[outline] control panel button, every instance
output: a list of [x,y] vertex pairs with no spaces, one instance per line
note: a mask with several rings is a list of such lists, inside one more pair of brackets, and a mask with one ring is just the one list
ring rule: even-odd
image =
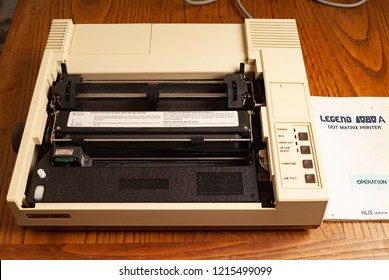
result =
[[302,141],[306,141],[310,140],[308,138],[308,133],[304,132],[299,132],[298,135],[298,139]]
[[313,174],[306,174],[305,177],[305,182],[308,183],[316,183],[315,175]]
[[313,161],[311,160],[303,160],[303,167],[306,168],[313,168]]
[[302,146],[300,147],[301,153],[302,154],[311,154],[310,146]]

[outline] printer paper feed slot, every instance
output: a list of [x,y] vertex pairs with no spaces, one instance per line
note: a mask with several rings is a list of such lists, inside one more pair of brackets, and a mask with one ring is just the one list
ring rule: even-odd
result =
[[92,161],[99,160],[134,161],[161,159],[159,161],[176,159],[182,161],[203,161],[208,160],[223,162],[249,162],[251,153],[251,126],[250,115],[244,111],[217,111],[211,112],[207,111],[195,112],[188,111],[150,112],[76,112],[60,111],[56,115],[51,141],[58,147],[76,146],[81,147],[84,152]]

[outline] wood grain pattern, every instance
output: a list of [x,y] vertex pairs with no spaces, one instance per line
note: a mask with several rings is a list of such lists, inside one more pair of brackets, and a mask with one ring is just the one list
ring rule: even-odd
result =
[[[117,259],[121,258],[134,259],[389,259],[389,222],[325,222],[319,229],[302,231],[40,231],[24,230],[17,226],[5,202],[6,195],[16,157],[11,148],[10,136],[13,122],[26,118],[33,90],[51,22],[55,18],[71,18],[77,23],[243,23],[243,17],[234,0],[220,0],[215,3],[200,7],[189,6],[180,0],[115,1],[105,0],[61,1],[40,0],[34,1],[20,0],[0,60],[0,178],[1,182],[0,199],[1,210],[0,231],[0,259]],[[369,0],[367,4],[354,9],[337,9],[323,6],[311,1],[289,0],[278,1],[258,0],[244,0],[244,4],[255,18],[296,18],[312,95],[327,96],[389,96],[389,75],[388,71],[389,39],[388,23],[389,1]]]

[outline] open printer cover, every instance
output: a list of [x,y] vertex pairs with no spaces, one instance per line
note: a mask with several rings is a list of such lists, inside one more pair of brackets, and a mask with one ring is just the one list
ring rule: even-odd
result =
[[320,174],[319,154],[316,147],[309,89],[295,20],[269,20],[249,19],[243,24],[75,24],[70,20],[54,20],[48,38],[19,149],[7,200],[18,224],[22,226],[69,227],[202,227],[277,228],[315,228],[321,224],[327,202],[327,193]]

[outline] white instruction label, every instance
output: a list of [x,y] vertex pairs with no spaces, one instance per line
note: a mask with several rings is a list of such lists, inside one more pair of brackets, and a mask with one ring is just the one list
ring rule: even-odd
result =
[[237,127],[239,124],[238,111],[175,111],[153,112],[83,112],[79,112],[70,112],[67,126],[70,127]]

